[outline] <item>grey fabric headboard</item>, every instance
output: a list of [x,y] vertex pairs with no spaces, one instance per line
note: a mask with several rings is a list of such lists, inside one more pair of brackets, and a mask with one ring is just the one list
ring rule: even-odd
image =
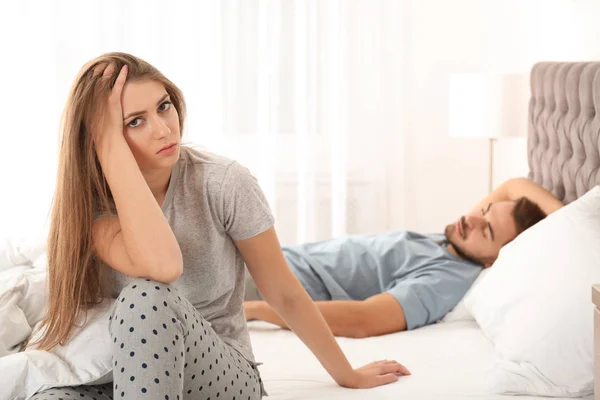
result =
[[600,184],[600,62],[542,62],[533,66],[531,73],[531,99],[529,105],[528,156],[529,168],[529,178],[549,190],[566,204],[576,199],[596,185]]

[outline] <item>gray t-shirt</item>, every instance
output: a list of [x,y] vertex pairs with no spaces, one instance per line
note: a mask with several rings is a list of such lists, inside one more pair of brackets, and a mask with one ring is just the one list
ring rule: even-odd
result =
[[[275,223],[266,199],[256,180],[247,169],[234,161],[218,155],[182,146],[179,159],[172,169],[170,181],[162,209],[176,237],[183,255],[183,272],[180,278],[172,284],[188,299],[224,341],[236,349],[247,359],[254,362],[243,306],[245,271],[244,261],[233,241],[247,239],[265,231]],[[133,279],[107,266],[113,295],[116,299],[122,289]]]
[[284,246],[283,250],[289,265],[313,300],[363,300],[381,293],[389,293],[399,301],[405,314],[408,330],[436,322],[444,317],[462,298],[481,271],[481,266],[456,257],[446,248],[443,235],[424,235],[407,231],[395,231],[376,235],[350,236],[295,246]]

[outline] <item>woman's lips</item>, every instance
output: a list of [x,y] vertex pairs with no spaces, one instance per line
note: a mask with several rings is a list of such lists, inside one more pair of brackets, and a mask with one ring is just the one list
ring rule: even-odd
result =
[[170,146],[159,151],[157,154],[161,155],[164,154],[171,153],[175,148],[177,144],[174,144]]

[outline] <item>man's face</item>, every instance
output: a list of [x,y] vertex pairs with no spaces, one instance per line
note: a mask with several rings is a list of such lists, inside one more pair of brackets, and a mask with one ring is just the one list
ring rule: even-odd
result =
[[450,243],[461,257],[465,258],[487,267],[491,266],[496,259],[502,246],[517,237],[517,228],[512,213],[516,203],[512,201],[503,201],[489,204],[482,209],[463,216],[445,228],[445,235]]

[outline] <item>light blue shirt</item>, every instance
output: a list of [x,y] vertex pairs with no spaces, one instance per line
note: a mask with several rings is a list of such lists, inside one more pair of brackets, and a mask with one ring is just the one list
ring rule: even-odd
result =
[[363,300],[381,293],[388,293],[395,297],[403,308],[409,330],[436,322],[444,317],[462,298],[482,270],[481,266],[458,258],[447,250],[444,234],[425,235],[407,231],[395,231],[376,235],[349,236],[295,246],[284,246],[283,251],[290,267],[313,300]]

